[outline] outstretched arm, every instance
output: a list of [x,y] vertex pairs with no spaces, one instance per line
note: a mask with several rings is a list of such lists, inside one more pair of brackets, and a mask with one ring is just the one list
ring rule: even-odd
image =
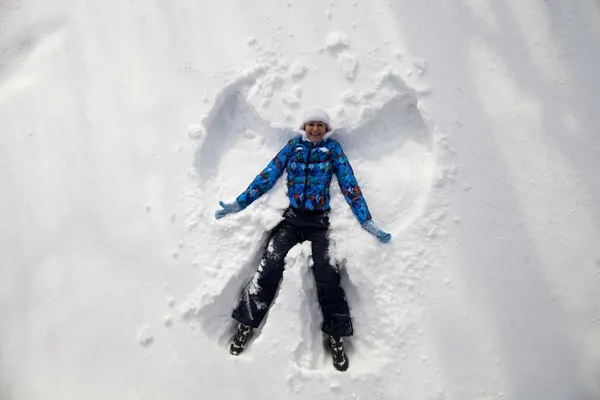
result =
[[381,241],[385,243],[391,239],[391,235],[381,230],[373,221],[365,199],[354,175],[351,165],[340,144],[336,143],[333,150],[333,164],[340,188],[347,202],[350,206],[354,214],[361,225],[365,229],[376,236]]
[[234,213],[243,210],[273,187],[284,171],[292,151],[293,138],[286,145],[271,161],[263,171],[259,174],[256,177],[246,190],[236,198],[235,202],[228,204],[224,203],[220,205],[224,208],[215,212],[215,217],[218,219],[230,213]]
[[337,177],[340,188],[347,202],[350,206],[354,214],[361,225],[372,218],[366,202],[363,196],[348,159],[339,143],[336,143],[333,148],[333,165],[334,171]]
[[292,152],[292,146],[293,140],[290,140],[282,150],[278,153],[261,173],[257,175],[253,181],[244,192],[237,197],[236,202],[244,209],[261,196],[271,189],[283,173]]

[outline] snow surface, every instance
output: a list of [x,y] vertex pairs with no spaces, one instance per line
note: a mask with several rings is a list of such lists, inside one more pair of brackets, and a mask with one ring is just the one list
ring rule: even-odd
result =
[[[599,113],[600,7],[596,1],[351,1],[119,1],[89,2],[7,0],[0,2],[0,190],[0,261],[0,400],[91,399],[436,399],[592,400],[600,398],[600,141],[596,137]],[[268,318],[246,353],[236,359],[226,351],[233,324],[229,316],[241,289],[256,270],[268,231],[277,224],[287,204],[284,180],[244,212],[216,221],[213,216],[220,200],[233,200],[293,134],[304,106],[323,105],[332,115],[337,137],[348,154],[376,222],[394,235],[390,243],[382,244],[360,228],[334,182],[332,188],[334,256],[343,268],[343,283],[352,311],[356,334],[349,342],[350,370],[337,373],[324,351],[308,242],[294,247],[287,256],[283,283]]]

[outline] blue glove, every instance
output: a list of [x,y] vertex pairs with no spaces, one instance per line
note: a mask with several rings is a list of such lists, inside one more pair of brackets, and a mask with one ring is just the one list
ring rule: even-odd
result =
[[235,200],[233,203],[225,203],[221,201],[220,200],[219,205],[223,208],[218,210],[215,213],[215,217],[216,219],[220,219],[227,215],[228,214],[240,212],[242,208]]
[[377,237],[381,242],[385,243],[389,242],[391,238],[391,234],[387,233],[383,231],[377,226],[373,220],[368,220],[362,224],[362,227],[369,232]]

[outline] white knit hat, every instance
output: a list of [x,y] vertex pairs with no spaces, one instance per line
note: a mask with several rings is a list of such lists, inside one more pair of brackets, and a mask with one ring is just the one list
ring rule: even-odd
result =
[[306,122],[314,121],[323,122],[327,127],[327,132],[330,132],[332,129],[330,122],[330,118],[328,114],[324,109],[316,107],[312,107],[307,109],[304,111],[301,124],[299,128],[300,130],[304,130]]

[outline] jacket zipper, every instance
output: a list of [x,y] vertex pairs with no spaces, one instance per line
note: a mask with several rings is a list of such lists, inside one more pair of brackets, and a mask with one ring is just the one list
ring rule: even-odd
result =
[[306,170],[305,183],[305,187],[303,199],[303,209],[306,209],[307,192],[308,186],[309,164],[310,158],[310,157],[313,146],[314,145],[312,143],[309,149],[308,155],[306,163]]

